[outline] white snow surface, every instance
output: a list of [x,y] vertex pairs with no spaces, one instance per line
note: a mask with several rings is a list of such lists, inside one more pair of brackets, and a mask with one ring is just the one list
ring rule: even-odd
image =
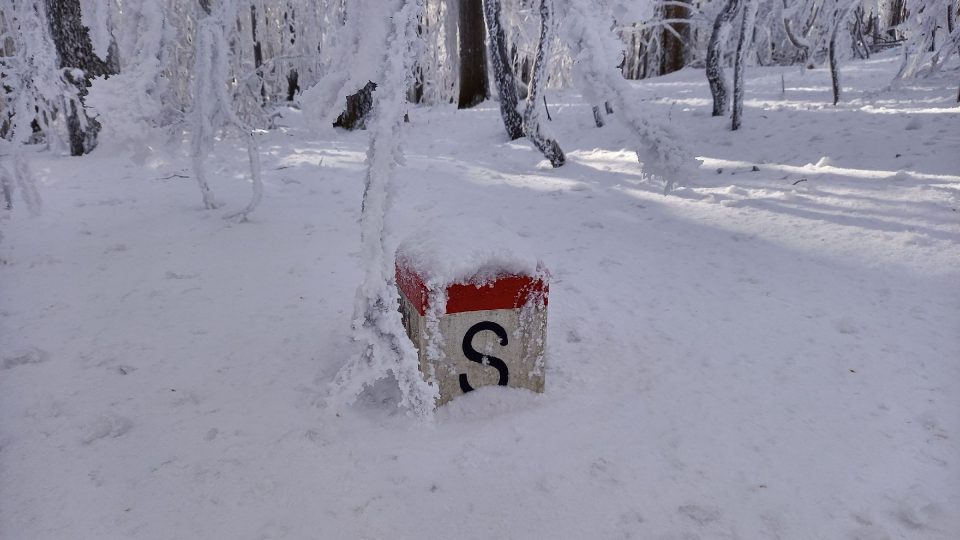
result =
[[32,218],[22,205],[0,220],[0,532],[2,540],[226,538],[276,539],[347,538],[954,539],[960,537],[960,125],[955,60],[939,74],[884,91],[899,65],[895,53],[842,66],[845,101],[833,108],[826,69],[752,68],[747,71],[744,126],[732,134],[728,118],[712,118],[704,73],[692,69],[632,85],[650,120],[669,123],[701,165],[667,197],[636,165],[636,141],[614,113],[602,129],[594,128],[590,104],[571,94],[551,94],[552,131],[567,153],[568,164],[551,170],[525,140],[506,142],[495,102],[469,110],[413,108],[404,130],[406,165],[397,168],[386,245],[395,246],[420,228],[464,228],[478,221],[514,230],[552,272],[545,394],[485,387],[440,409],[434,422],[419,421],[398,408],[397,384],[383,380],[338,416],[322,406],[329,381],[355,350],[350,330],[354,294],[362,278],[358,224],[367,133],[307,132],[301,114],[287,110],[283,127],[261,137],[265,199],[247,224],[221,219],[249,198],[243,140],[223,140],[208,161],[210,182],[227,208],[203,211],[185,147],[161,143],[142,165],[106,144],[85,158],[31,155],[44,200],[43,214]]

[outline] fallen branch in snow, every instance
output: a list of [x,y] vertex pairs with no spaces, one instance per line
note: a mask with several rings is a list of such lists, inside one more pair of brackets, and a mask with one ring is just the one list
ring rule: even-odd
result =
[[806,178],[802,178],[792,183],[792,185],[796,185],[802,182],[808,181],[807,180]]

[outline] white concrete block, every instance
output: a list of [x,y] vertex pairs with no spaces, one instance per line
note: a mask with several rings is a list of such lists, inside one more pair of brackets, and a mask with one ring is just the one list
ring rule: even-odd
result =
[[[538,271],[536,275],[492,274],[485,268],[483,279],[467,279],[460,283],[432,283],[428,287],[417,271],[397,262],[397,280],[401,301],[401,312],[408,335],[418,349],[421,373],[439,385],[440,399],[437,405],[443,405],[457,396],[482,386],[499,385],[543,392],[547,312],[548,287],[546,270]],[[446,304],[439,307],[430,302]]]

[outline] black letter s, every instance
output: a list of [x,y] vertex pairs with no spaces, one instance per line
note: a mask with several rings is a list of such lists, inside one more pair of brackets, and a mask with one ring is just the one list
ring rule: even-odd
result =
[[[492,331],[499,337],[501,346],[506,346],[508,343],[508,336],[506,330],[499,324],[489,321],[484,321],[474,325],[466,332],[462,344],[462,350],[465,356],[470,360],[485,365],[484,358],[487,364],[497,369],[499,373],[499,385],[506,386],[508,382],[508,369],[504,361],[496,357],[485,355],[472,348],[472,340],[475,335],[482,331]],[[474,390],[469,383],[466,374],[459,374],[459,381],[461,389],[464,393]]]

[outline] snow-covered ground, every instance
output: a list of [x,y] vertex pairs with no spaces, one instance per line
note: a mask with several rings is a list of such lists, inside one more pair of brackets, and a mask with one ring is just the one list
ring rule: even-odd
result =
[[[743,130],[731,133],[728,118],[711,118],[704,73],[693,69],[635,85],[649,116],[669,122],[702,166],[668,197],[636,167],[631,134],[615,120],[597,130],[588,105],[572,94],[548,94],[553,121],[545,124],[568,153],[569,164],[553,171],[526,141],[506,142],[495,102],[470,110],[414,108],[405,134],[406,166],[398,169],[390,221],[390,247],[420,227],[457,227],[461,221],[488,221],[519,233],[551,270],[546,394],[486,387],[441,408],[434,423],[417,421],[396,408],[396,390],[384,381],[338,417],[322,405],[329,380],[354,350],[349,330],[356,287],[361,279],[358,224],[367,134],[332,131],[310,134],[296,111],[287,111],[284,128],[263,136],[265,200],[248,224],[222,220],[224,210],[204,211],[184,148],[160,148],[139,165],[108,143],[87,158],[36,157],[45,209],[37,218],[18,207],[0,226],[0,536],[4,540],[77,539],[615,538],[952,539],[960,537],[960,117],[955,62],[941,75],[886,90],[898,63],[890,56],[843,66],[845,101],[831,107],[827,72],[785,68],[750,69]],[[219,144],[209,172],[216,195],[235,210],[248,199],[245,149],[233,140]]]

